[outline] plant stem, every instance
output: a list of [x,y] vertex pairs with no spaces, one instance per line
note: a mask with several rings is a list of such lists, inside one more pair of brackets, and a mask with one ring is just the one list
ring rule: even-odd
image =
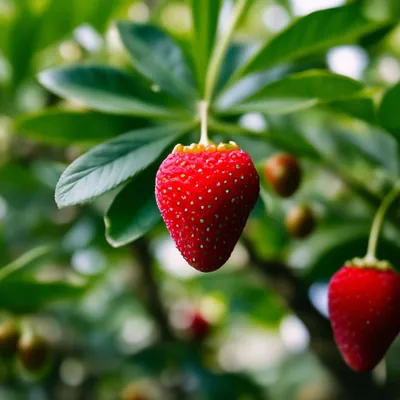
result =
[[233,11],[232,20],[230,25],[215,47],[211,57],[206,76],[205,91],[204,101],[205,100],[209,102],[211,100],[216,83],[219,76],[221,66],[227,52],[231,39],[238,24],[250,4],[250,0],[238,0]]
[[383,200],[379,207],[374,219],[371,230],[369,238],[368,247],[367,253],[364,259],[369,262],[376,262],[376,252],[379,235],[381,230],[385,215],[388,209],[393,202],[400,193],[400,184],[396,184],[394,187]]
[[199,143],[202,144],[206,145],[210,144],[208,136],[208,110],[209,104],[207,101],[203,100],[198,103],[198,104],[201,126],[201,135]]

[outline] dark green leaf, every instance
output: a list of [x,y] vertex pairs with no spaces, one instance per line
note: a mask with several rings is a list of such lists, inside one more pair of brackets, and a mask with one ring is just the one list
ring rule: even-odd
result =
[[55,198],[59,207],[63,207],[86,202],[114,188],[150,165],[160,156],[164,149],[173,143],[191,127],[186,124],[179,124],[138,130],[127,133],[98,146],[94,148],[76,160],[65,170],[57,184]]
[[[351,260],[355,257],[363,257],[366,253],[368,241],[368,237],[371,221],[360,221],[360,223],[344,223],[340,226],[327,228],[315,233],[304,245],[308,249],[312,248],[313,252],[308,252],[310,259],[307,260],[308,271],[306,277],[309,282],[319,281],[323,281],[327,282],[330,278],[347,260]],[[381,256],[395,265],[398,259],[399,249],[393,242],[385,240],[380,240],[379,251],[378,257]]]
[[72,111],[54,109],[35,114],[22,116],[16,123],[15,129],[23,135],[38,141],[55,145],[80,144],[95,144],[133,129],[140,128],[146,126],[147,121],[143,119],[120,116],[96,112]]
[[47,305],[56,301],[71,299],[76,298],[83,294],[87,286],[78,285],[74,285],[70,283],[62,282],[40,282],[32,280],[8,280],[0,283],[0,309],[16,313],[30,313],[35,312]]
[[222,3],[222,0],[191,0],[191,4],[193,25],[193,39],[192,43],[194,56],[197,62],[197,73],[200,85],[202,88],[204,84],[205,75],[207,71],[208,64],[211,53],[214,47],[214,44],[217,34],[219,15]]
[[21,5],[17,10],[17,14],[14,19],[8,34],[8,42],[6,50],[6,55],[10,63],[12,70],[12,81],[14,86],[18,85],[24,80],[31,70],[32,64],[32,59],[34,54],[38,31],[38,25],[40,21],[40,15],[33,13],[27,5]]
[[350,42],[366,33],[370,32],[378,28],[378,24],[367,19],[363,14],[358,5],[346,6],[323,10],[314,12],[301,18],[262,47],[240,70],[235,76],[235,78],[251,73],[257,72],[280,63],[289,62],[336,45]]
[[51,91],[65,98],[83,103],[83,104],[96,110],[116,114],[121,114],[145,116],[158,117],[169,117],[173,116],[174,112],[163,105],[157,103],[157,94],[140,86],[140,85],[133,77],[126,73],[113,67],[97,66],[89,66],[83,65],[81,66],[58,68],[45,71],[38,76],[41,84]]
[[271,83],[247,99],[245,102],[227,110],[228,113],[257,112],[261,112],[269,114],[284,114],[315,106],[315,105],[336,100],[348,100],[349,96],[354,96],[361,92],[364,87],[359,82],[347,77],[330,73],[326,71],[315,70],[294,74],[281,80]]
[[379,121],[383,128],[384,128],[399,139],[400,137],[400,115],[399,111],[400,97],[400,83],[398,83],[388,90],[385,94],[382,101],[378,111],[378,117]]
[[158,85],[161,89],[167,91],[177,98],[183,100],[185,105],[190,106],[193,104],[187,104],[194,101],[197,95],[193,85],[193,78],[192,73],[187,64],[183,53],[180,47],[163,31],[155,26],[136,24],[129,22],[119,22],[118,27],[122,41],[132,57],[134,62],[134,66],[138,71]]
[[149,231],[162,219],[156,203],[154,191],[155,183],[155,177],[157,168],[150,168],[137,175],[121,191],[114,200],[111,206],[105,215],[106,235],[107,240],[112,246],[117,247],[124,245],[137,239]]

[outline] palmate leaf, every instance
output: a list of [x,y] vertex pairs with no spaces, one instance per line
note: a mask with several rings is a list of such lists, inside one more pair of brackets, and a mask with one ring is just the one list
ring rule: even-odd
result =
[[48,70],[39,74],[39,82],[49,90],[62,97],[82,103],[87,106],[96,110],[109,113],[150,117],[159,118],[181,117],[182,111],[178,112],[168,105],[161,102],[158,99],[161,95],[152,92],[148,89],[144,87],[130,75],[116,68],[96,65],[80,65],[80,66],[57,68]]
[[193,107],[197,94],[194,85],[194,77],[185,59],[183,51],[172,38],[159,28],[148,24],[137,24],[126,21],[121,21],[117,25],[122,41],[129,52],[134,62],[134,67],[142,74],[151,80],[161,88],[181,100],[188,108]]
[[367,19],[364,15],[359,5],[351,5],[318,11],[305,16],[296,21],[284,31],[280,33],[260,48],[237,72],[232,79],[236,80],[245,75],[261,71],[281,63],[286,63],[328,48],[337,45],[350,42],[362,35],[377,29],[382,25]]
[[193,124],[181,124],[169,125],[132,131],[95,147],[73,162],[63,173],[56,187],[55,199],[58,206],[63,207],[86,202],[114,188],[150,165],[157,159],[166,148],[176,142],[178,138],[188,131]]

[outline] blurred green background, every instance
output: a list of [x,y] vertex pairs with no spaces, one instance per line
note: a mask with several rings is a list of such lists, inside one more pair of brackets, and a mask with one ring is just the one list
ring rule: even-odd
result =
[[[124,117],[88,111],[81,103],[60,99],[38,83],[37,74],[47,68],[86,62],[113,65],[135,73],[114,24],[115,19],[158,24],[171,34],[189,54],[192,26],[189,1],[155,0],[0,0],[0,263],[12,277],[0,282],[0,307],[4,321],[17,315],[22,326],[31,325],[51,345],[52,363],[40,377],[26,374],[16,360],[0,360],[0,400],[222,399],[323,400],[342,399],[337,376],[316,357],[311,334],[293,307],[267,272],[265,281],[261,263],[249,254],[248,244],[239,243],[226,266],[209,275],[197,273],[183,261],[161,222],[150,234],[131,245],[114,249],[106,240],[103,216],[116,193],[108,193],[88,205],[58,209],[54,201],[54,188],[65,166],[94,145],[131,128],[132,121]],[[226,122],[236,122],[253,134],[234,137],[258,165],[278,150],[290,151],[300,158],[306,176],[300,190],[293,199],[280,200],[264,184],[263,199],[253,213],[246,232],[261,258],[285,263],[301,280],[311,304],[327,318],[326,289],[329,278],[347,259],[364,255],[372,217],[385,192],[398,178],[399,97],[386,112],[385,123],[377,124],[366,109],[353,109],[341,114],[323,106],[283,115],[267,115],[260,111],[246,110],[238,120],[226,116]],[[378,105],[386,89],[400,81],[400,8],[397,0],[359,1],[367,16],[381,24],[377,30],[342,45],[331,47],[291,64],[292,72],[321,67],[363,82],[372,92],[371,98]],[[237,43],[249,46],[277,35],[294,20],[317,10],[345,5],[345,0],[254,0],[234,37]],[[318,229],[304,241],[290,239],[282,223],[285,212],[297,201],[312,204],[318,217]],[[368,379],[384,390],[381,399],[400,399],[400,341],[391,348],[386,361]],[[400,244],[397,212],[391,214],[378,250],[381,257],[398,263]],[[187,314],[195,310],[211,323],[211,331],[201,340],[193,334]],[[224,2],[220,25],[228,24],[232,2]],[[145,118],[136,120],[136,127],[149,125]],[[265,131],[270,132],[265,141],[257,138]],[[365,382],[354,380],[355,388]]]

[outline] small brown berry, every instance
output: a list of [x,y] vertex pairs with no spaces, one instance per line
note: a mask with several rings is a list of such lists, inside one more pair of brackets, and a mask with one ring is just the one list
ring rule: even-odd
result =
[[293,236],[297,238],[304,238],[313,232],[316,224],[316,221],[313,210],[307,205],[295,205],[290,209],[285,218],[285,225],[287,229],[291,234]]
[[296,158],[286,153],[278,153],[269,159],[265,164],[264,171],[265,179],[281,197],[289,197],[295,193],[299,186],[301,181],[302,173],[300,166]]
[[20,340],[18,344],[19,357],[22,365],[27,371],[34,372],[40,372],[44,367],[49,359],[50,353],[50,349],[48,343],[42,338],[29,333],[23,336]]
[[18,344],[20,333],[18,328],[14,321],[11,320],[4,323],[0,326],[0,356],[2,357],[9,358],[15,355],[17,351]]

